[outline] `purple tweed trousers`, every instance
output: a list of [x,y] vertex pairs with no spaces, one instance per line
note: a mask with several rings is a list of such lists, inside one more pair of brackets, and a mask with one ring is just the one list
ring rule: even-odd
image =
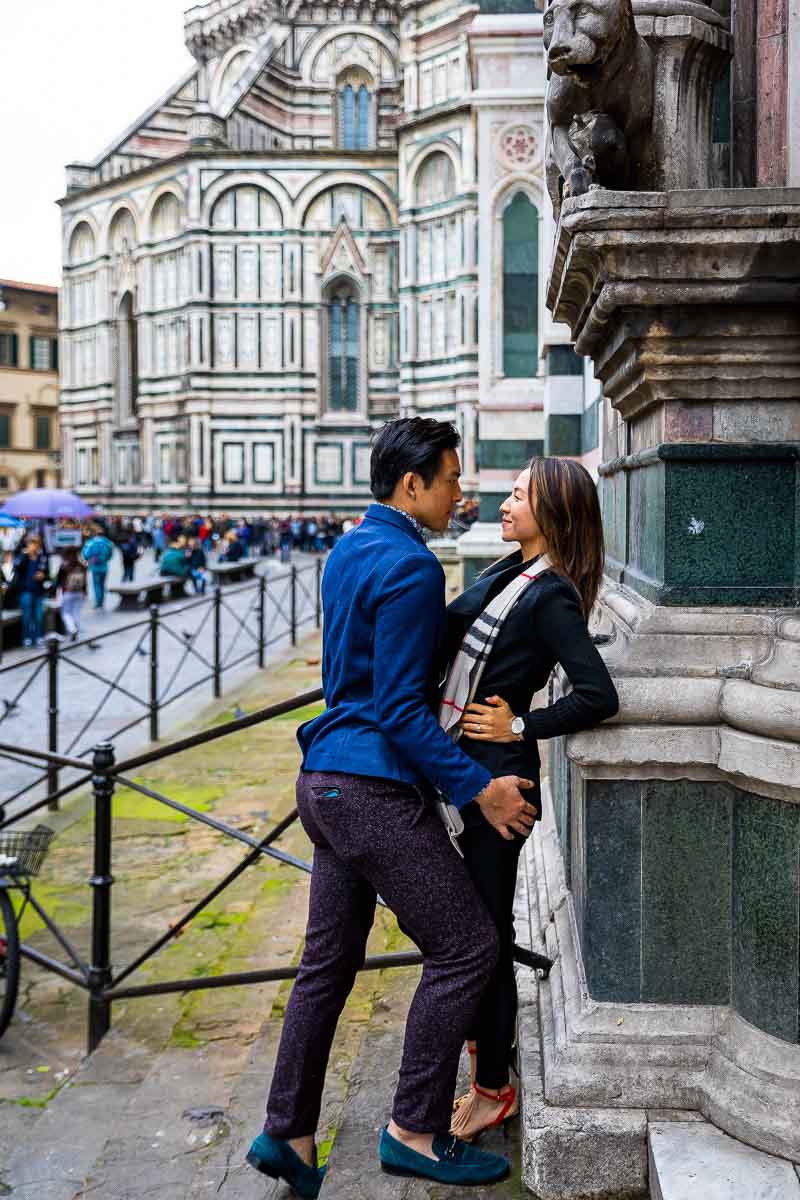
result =
[[429,801],[414,787],[375,778],[328,772],[301,772],[297,785],[297,802],[301,820],[315,847],[306,943],[298,974],[287,1007],[264,1127],[272,1136],[283,1139],[312,1135],[317,1127],[327,1064],[337,1022],[363,959],[379,893],[425,956],[422,976],[408,1013],[403,1055],[392,1113],[399,1127],[416,1132],[446,1132],[449,1127],[461,1048],[498,958],[498,937],[494,923]]

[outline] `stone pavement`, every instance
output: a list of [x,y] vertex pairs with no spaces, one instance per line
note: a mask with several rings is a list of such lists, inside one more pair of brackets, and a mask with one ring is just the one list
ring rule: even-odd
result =
[[[113,1008],[113,1030],[93,1057],[84,1061],[86,1001],[77,988],[24,962],[20,1008],[0,1047],[0,1193],[21,1200],[127,1200],[157,1196],[161,1200],[191,1200],[221,1196],[225,1200],[287,1199],[288,1192],[242,1165],[247,1145],[259,1128],[289,986],[277,983],[120,1001]],[[460,1200],[460,1191],[384,1176],[376,1169],[375,1144],[394,1085],[407,1006],[418,975],[413,968],[361,974],[345,1011],[331,1059],[320,1131],[321,1154],[331,1160],[322,1200]],[[124,788],[114,801],[113,959],[117,970],[161,933],[243,856],[243,847]],[[144,967],[130,982],[207,975],[294,963],[302,951],[309,876],[271,859],[264,859],[211,904],[180,938]],[[294,714],[145,769],[141,778],[169,796],[193,804],[256,835],[291,810],[298,759]],[[91,821],[88,798],[80,798],[51,818],[58,834],[35,891],[84,954],[88,952]],[[246,711],[316,686],[319,676],[319,640],[311,638],[274,670],[260,674],[202,713],[194,728],[229,718],[236,704]],[[370,941],[370,954],[407,947],[390,913],[380,910]],[[517,1132],[506,1143],[500,1133],[485,1144],[507,1148],[514,1161],[513,1179],[490,1190],[495,1200],[520,1200]],[[299,824],[281,838],[280,848],[307,859],[311,849]],[[31,944],[54,950],[50,936],[26,913],[22,930]],[[482,1191],[463,1192],[480,1200]]]
[[[104,610],[94,610],[89,600],[84,608],[83,635],[100,638],[94,651],[85,645],[72,649],[69,642],[63,642],[58,685],[59,752],[81,756],[100,740],[113,738],[118,754],[134,752],[147,740],[150,673],[148,613],[118,612],[115,598],[108,596]],[[160,716],[162,735],[178,722],[182,723],[207,704],[212,691],[209,665],[213,658],[213,619],[210,602],[181,611],[191,600],[163,604],[158,646],[160,700],[165,704]],[[26,650],[7,651],[0,674],[0,741],[17,742],[36,749],[47,749],[48,664],[23,664],[41,651]],[[245,680],[255,668],[258,630],[258,589],[223,588],[221,639],[223,664],[232,663],[249,652],[254,652],[247,662],[224,670],[223,691]],[[267,576],[266,637],[271,644],[267,659],[289,644],[290,594],[289,567],[270,557],[259,561],[258,572]],[[297,554],[293,558],[299,572],[297,615],[303,631],[313,627],[316,556]],[[0,759],[0,803],[41,776],[41,767]],[[45,793],[43,784],[7,806],[9,816]],[[137,573],[142,579],[157,573],[150,551],[137,563]],[[119,679],[126,692],[111,691],[102,680],[86,674],[87,669],[108,680]],[[112,561],[111,583],[122,573],[118,554]],[[18,694],[38,666],[39,674],[23,695]],[[128,732],[113,736],[139,717],[141,722]],[[9,710],[4,702],[17,700],[17,706]],[[198,685],[183,696],[182,692],[192,684]],[[68,782],[69,773],[64,773],[61,784]],[[117,630],[117,636],[102,636]],[[197,653],[188,652],[189,643]]]

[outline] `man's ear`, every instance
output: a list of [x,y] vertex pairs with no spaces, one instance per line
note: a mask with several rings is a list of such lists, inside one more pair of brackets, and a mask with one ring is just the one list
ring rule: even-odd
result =
[[406,472],[402,478],[403,491],[411,498],[416,498],[417,482],[417,475],[413,472]]

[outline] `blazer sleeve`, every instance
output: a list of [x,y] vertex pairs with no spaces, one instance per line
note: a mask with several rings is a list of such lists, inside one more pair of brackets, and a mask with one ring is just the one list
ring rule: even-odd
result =
[[375,617],[373,696],[376,716],[385,737],[391,741],[425,778],[445,795],[449,802],[460,808],[473,800],[493,778],[488,771],[461,751],[440,726],[426,699],[430,671],[436,654],[445,602],[445,583],[442,568],[431,553],[407,556],[392,567],[382,582]]
[[548,652],[562,667],[572,686],[571,692],[550,706],[524,715],[525,739],[545,739],[581,731],[615,715],[618,710],[618,696],[605,664],[591,638],[574,589],[567,582],[548,586],[538,598],[534,610],[534,625],[537,638],[548,648]]

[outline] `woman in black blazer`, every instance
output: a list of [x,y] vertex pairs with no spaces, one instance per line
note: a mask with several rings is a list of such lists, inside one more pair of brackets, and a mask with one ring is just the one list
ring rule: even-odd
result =
[[[476,695],[460,720],[460,747],[498,776],[513,774],[536,781],[530,800],[540,808],[538,740],[581,731],[617,713],[617,692],[587,629],[587,620],[596,599],[604,564],[603,530],[596,488],[586,469],[569,459],[535,458],[517,478],[511,496],[501,505],[503,540],[522,547],[489,568],[448,609],[448,661],[452,662],[469,627],[490,601],[518,575],[545,554],[553,565],[530,583],[504,621],[484,667]],[[466,827],[459,840],[468,868],[500,934],[501,957],[477,1015],[469,1044],[474,1086],[456,1106],[451,1132],[467,1141],[518,1113],[517,1094],[509,1079],[515,1033],[517,1002],[513,962],[513,907],[518,859],[524,840],[516,834],[506,841],[484,818],[474,802],[460,811]],[[570,680],[571,692],[546,708],[529,711],[533,695],[544,687],[557,664]]]

